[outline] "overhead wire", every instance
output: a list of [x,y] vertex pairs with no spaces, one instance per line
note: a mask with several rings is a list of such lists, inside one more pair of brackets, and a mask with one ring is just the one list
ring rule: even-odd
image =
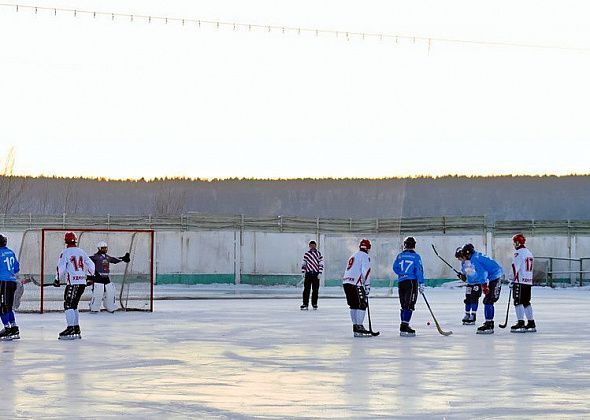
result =
[[256,30],[262,30],[268,32],[278,31],[282,34],[288,33],[322,35],[333,35],[337,38],[342,36],[349,41],[355,37],[361,40],[371,39],[388,40],[398,43],[401,39],[415,43],[419,41],[425,43],[430,53],[434,42],[452,44],[475,45],[490,47],[502,47],[568,51],[572,52],[589,53],[590,47],[581,47],[558,45],[482,40],[446,37],[374,32],[368,32],[285,25],[248,23],[235,21],[229,21],[155,15],[149,15],[137,13],[125,13],[78,9],[58,7],[27,5],[12,3],[0,3],[0,7],[12,8],[17,12],[24,10],[30,10],[36,14],[40,11],[51,11],[55,17],[58,12],[68,14],[74,18],[80,15],[88,15],[96,18],[101,16],[109,18],[113,21],[117,19],[124,19],[131,23],[143,20],[148,23],[159,21],[165,24],[176,23],[183,26],[194,25],[199,28],[207,25],[217,28],[226,27],[235,30],[242,28],[249,31]]

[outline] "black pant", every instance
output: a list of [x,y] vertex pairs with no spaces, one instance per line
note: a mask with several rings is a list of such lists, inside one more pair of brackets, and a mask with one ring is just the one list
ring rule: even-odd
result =
[[77,309],[80,299],[85,289],[86,285],[66,285],[64,293],[64,310],[73,309]]
[[515,283],[513,286],[513,300],[515,306],[521,304],[525,307],[529,306],[531,298],[531,287],[533,286],[527,284]]
[[311,299],[312,306],[317,306],[319,290],[319,283],[320,285],[319,277],[319,273],[309,272],[305,274],[303,296],[303,304],[307,306],[309,303],[310,288],[312,290],[312,294]]
[[5,314],[10,312],[13,310],[14,298],[17,285],[16,282],[10,281],[0,281],[0,313]]
[[344,282],[343,286],[348,306],[352,309],[367,310],[367,297],[363,286],[357,286],[353,284],[345,283]]
[[414,311],[417,300],[418,288],[418,281],[413,279],[411,280],[404,280],[398,283],[398,294],[400,302],[401,309]]
[[467,304],[476,304],[478,303],[482,293],[482,289],[480,284],[474,284],[470,285],[467,285],[466,287],[464,303]]
[[489,290],[488,294],[485,295],[483,301],[484,304],[493,304],[498,301],[500,295],[501,289],[501,285],[499,279],[497,279],[489,282]]

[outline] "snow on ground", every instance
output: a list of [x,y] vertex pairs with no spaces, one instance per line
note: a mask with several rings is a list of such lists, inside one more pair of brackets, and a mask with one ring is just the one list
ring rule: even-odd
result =
[[[353,339],[345,297],[321,299],[319,311],[299,312],[300,299],[294,291],[278,299],[168,300],[156,301],[154,313],[81,314],[82,340],[66,342],[55,339],[64,325],[63,314],[17,314],[22,340],[0,343],[0,418],[105,418],[121,416],[132,418],[371,418],[590,418],[588,353],[590,348],[590,292],[586,289],[533,288],[533,303],[539,332],[535,334],[512,334],[497,327],[494,336],[475,335],[475,326],[461,326],[463,289],[438,288],[426,290],[429,301],[444,329],[454,331],[450,337],[439,336],[421,299],[412,322],[419,336],[412,338],[398,337],[398,302],[396,298],[374,298],[371,302],[373,329],[382,331],[380,337]],[[508,293],[506,287],[497,306],[497,323],[503,321]],[[339,293],[327,289],[325,295],[335,296]],[[510,323],[515,319],[511,310]]]

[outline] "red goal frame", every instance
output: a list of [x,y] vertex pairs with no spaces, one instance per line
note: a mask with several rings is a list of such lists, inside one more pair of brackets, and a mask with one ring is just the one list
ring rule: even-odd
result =
[[108,229],[86,228],[67,227],[67,228],[41,228],[40,267],[40,280],[41,284],[40,291],[40,313],[44,314],[44,293],[45,263],[44,253],[45,247],[45,238],[46,232],[61,232],[65,231],[84,232],[94,232],[115,233],[119,232],[132,233],[148,233],[150,236],[150,248],[151,262],[149,270],[150,290],[150,301],[149,312],[153,312],[154,290],[154,263],[154,253],[155,231],[152,229]]

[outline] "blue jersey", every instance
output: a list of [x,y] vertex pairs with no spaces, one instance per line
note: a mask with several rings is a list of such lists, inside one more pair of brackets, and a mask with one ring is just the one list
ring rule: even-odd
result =
[[0,247],[0,281],[11,281],[16,282],[16,273],[19,273],[20,267],[16,257],[13,251],[6,247]]
[[407,280],[418,280],[419,284],[424,284],[424,279],[423,268],[421,258],[414,250],[405,250],[399,254],[394,261],[393,266],[393,270],[398,276],[398,281],[401,282]]
[[471,257],[471,261],[480,266],[483,270],[487,272],[486,280],[496,280],[501,278],[504,274],[502,269],[500,265],[496,261],[484,254],[479,252],[475,252]]
[[461,272],[466,276],[466,282],[470,285],[483,284],[487,282],[487,273],[479,263],[475,260],[466,260],[462,262],[461,268]]

